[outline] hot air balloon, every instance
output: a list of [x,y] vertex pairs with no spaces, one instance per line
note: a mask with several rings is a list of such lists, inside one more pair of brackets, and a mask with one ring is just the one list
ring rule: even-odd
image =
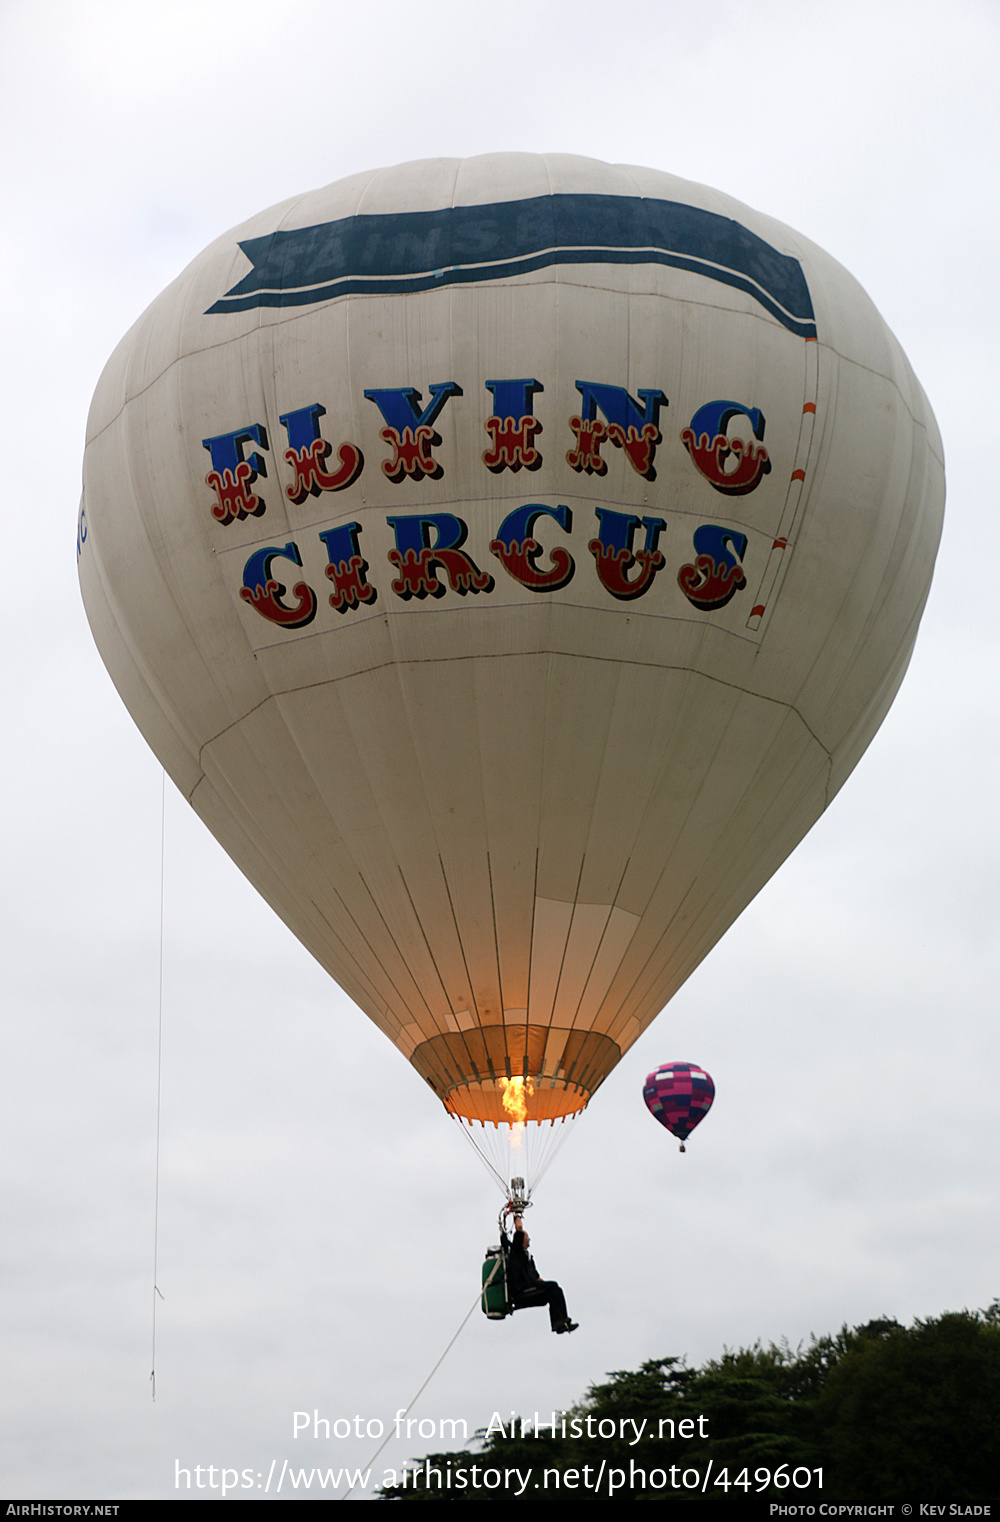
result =
[[685,1152],[685,1140],[705,1116],[713,1103],[715,1092],[714,1082],[707,1072],[694,1064],[679,1062],[665,1064],[647,1076],[643,1088],[643,1098],[652,1116],[681,1142],[680,1151]]
[[576,1114],[830,802],[873,737],[903,677],[928,591],[944,507],[943,455],[934,416],[899,346],[856,281],[805,237],[725,196],[660,172],[562,156],[511,155],[425,162],[362,174],[282,203],[215,241],[145,312],[108,361],[90,411],[77,546],[82,593],[97,646],[128,709],[175,783],[236,863],[319,962],[401,1051],[453,1116],[489,1127],[550,1122]]

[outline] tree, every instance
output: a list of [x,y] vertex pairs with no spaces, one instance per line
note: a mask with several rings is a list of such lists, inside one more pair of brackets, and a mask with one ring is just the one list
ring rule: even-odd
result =
[[[544,1488],[555,1490],[568,1471],[622,1475],[620,1492],[632,1499],[662,1499],[668,1493],[723,1499],[751,1494],[801,1501],[835,1500],[953,1502],[990,1499],[1000,1470],[1000,1302],[985,1311],[950,1313],[906,1327],[887,1317],[819,1339],[793,1352],[786,1344],[742,1348],[693,1370],[675,1356],[646,1361],[638,1370],[613,1372],[565,1415],[564,1431],[536,1436],[529,1429],[478,1434],[482,1450],[430,1455],[419,1464],[466,1477],[465,1483],[419,1489],[397,1485],[382,1490],[383,1499],[462,1500],[473,1496],[472,1466],[549,1472]],[[697,1480],[709,1473],[709,1489],[703,1493]]]

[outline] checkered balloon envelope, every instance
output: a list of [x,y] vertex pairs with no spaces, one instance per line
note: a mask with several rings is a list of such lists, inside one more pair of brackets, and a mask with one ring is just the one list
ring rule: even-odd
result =
[[714,1100],[715,1088],[712,1078],[705,1070],[691,1063],[677,1062],[663,1065],[646,1077],[642,1095],[650,1113],[681,1142],[681,1151],[685,1151],[684,1142],[708,1112]]

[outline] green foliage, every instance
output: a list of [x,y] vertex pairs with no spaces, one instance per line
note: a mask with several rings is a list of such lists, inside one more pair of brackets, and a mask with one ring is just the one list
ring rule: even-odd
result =
[[1000,1335],[995,1306],[983,1316],[962,1312],[915,1324],[910,1330],[895,1326],[873,1336],[866,1328],[830,1372],[815,1401],[815,1417],[829,1452],[829,1484],[846,1498],[916,1495],[923,1501],[973,1501],[987,1498],[1000,1476]]
[[[631,1477],[621,1494],[631,1499],[699,1498],[677,1478],[687,1469],[726,1479],[703,1498],[716,1501],[758,1493],[787,1502],[852,1501],[971,1502],[991,1499],[1000,1469],[1000,1301],[983,1311],[950,1313],[906,1327],[888,1318],[819,1338],[794,1351],[787,1344],[742,1348],[693,1370],[675,1356],[647,1361],[637,1370],[614,1371],[566,1415],[566,1435],[478,1434],[482,1450],[432,1455],[419,1461],[441,1470],[466,1471],[466,1484],[418,1489],[386,1488],[383,1499],[447,1501],[483,1498],[469,1479],[473,1466],[560,1472],[618,1468]],[[767,1482],[783,1464],[786,1473],[823,1470],[822,1490]],[[648,1477],[666,1472],[673,1477],[670,1486]],[[519,1499],[505,1488],[504,1501]]]

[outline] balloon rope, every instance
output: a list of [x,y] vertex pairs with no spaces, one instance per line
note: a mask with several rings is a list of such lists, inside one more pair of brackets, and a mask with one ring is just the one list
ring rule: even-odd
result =
[[574,1121],[584,1112],[578,1111],[561,1121],[561,1134],[557,1139],[549,1152],[535,1172],[532,1181],[533,1188],[538,1185],[549,1169],[571,1133]]
[[[477,1306],[502,1265],[502,1259],[498,1258],[488,1278],[483,1284],[456,1331],[433,1367],[417,1391],[403,1410],[397,1413],[396,1421],[390,1424],[390,1432],[372,1456],[368,1464],[369,1471],[382,1452],[395,1435],[398,1424],[414,1405],[427,1387],[462,1332]],[[347,1500],[356,1487],[356,1481],[340,1500]]]
[[499,1186],[505,1195],[509,1192],[509,1185],[495,1164],[477,1142],[473,1133],[471,1126],[467,1125],[456,1115],[452,1114],[452,1118],[487,1168],[494,1176]]
[[160,883],[159,968],[158,1005],[156,1126],[155,1133],[154,1214],[152,1325],[151,1389],[152,1397],[155,1404],[156,1311],[157,1307],[157,1297],[163,1298],[157,1284],[158,1244],[158,1206],[159,1184],[162,1051],[163,980],[164,954],[165,846],[165,768],[161,776],[161,860]]

